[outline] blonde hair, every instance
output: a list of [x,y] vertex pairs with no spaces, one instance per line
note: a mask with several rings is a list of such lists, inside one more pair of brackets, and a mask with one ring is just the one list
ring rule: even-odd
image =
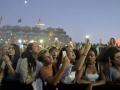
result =
[[3,50],[4,47],[9,47],[9,45],[5,43],[2,47],[1,49]]

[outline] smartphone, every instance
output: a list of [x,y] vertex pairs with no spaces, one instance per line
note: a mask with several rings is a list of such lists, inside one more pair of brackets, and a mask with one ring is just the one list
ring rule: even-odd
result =
[[64,58],[66,55],[66,51],[63,51],[62,53]]
[[96,49],[96,51],[100,52],[99,51],[99,46],[97,46]]
[[85,36],[87,37],[85,38],[88,44],[89,40],[89,36]]
[[80,45],[80,51],[82,49],[82,45]]
[[55,38],[55,41],[59,39],[57,38]]
[[70,43],[73,49],[73,45],[72,40]]
[[20,49],[24,48],[23,47],[23,44],[20,44]]

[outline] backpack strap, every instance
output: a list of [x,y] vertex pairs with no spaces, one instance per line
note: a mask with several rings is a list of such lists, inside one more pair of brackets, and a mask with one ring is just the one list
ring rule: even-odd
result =
[[54,76],[55,76],[55,72],[54,65],[52,65],[53,75]]
[[43,89],[44,90],[46,90],[46,87],[43,79],[41,78],[42,79]]

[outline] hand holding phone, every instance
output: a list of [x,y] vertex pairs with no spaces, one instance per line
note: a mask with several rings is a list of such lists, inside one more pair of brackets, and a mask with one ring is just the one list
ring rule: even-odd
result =
[[79,47],[80,45],[80,51],[82,49],[82,45],[80,43]]
[[70,44],[72,47],[73,49],[73,42],[71,40]]
[[65,59],[66,53],[66,51],[63,51],[62,54]]

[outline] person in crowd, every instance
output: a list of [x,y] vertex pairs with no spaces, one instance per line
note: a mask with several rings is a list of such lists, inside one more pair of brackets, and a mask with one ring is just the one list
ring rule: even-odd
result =
[[4,44],[2,47],[3,54],[8,54],[9,45],[8,44]]
[[8,55],[5,54],[2,58],[3,61],[1,66],[2,70],[0,74],[0,78],[1,76],[0,81],[0,85],[2,80],[3,78],[6,79],[13,80],[17,80],[19,79],[15,76],[16,74],[15,73],[16,65],[17,67],[17,62],[20,57],[20,51],[19,46],[15,44],[11,44],[9,47],[9,51]]
[[56,47],[52,46],[51,48],[50,46],[49,53],[51,54],[54,61],[55,62],[57,62],[56,57],[57,59],[58,53],[58,51]]
[[28,44],[23,44],[24,53],[26,51],[27,45]]
[[[0,49],[0,67],[2,64],[2,60],[3,62],[2,57],[2,49]],[[1,71],[1,66],[0,68],[0,73]]]
[[110,58],[111,53],[117,50],[119,50],[115,47],[109,47],[106,51],[105,53],[99,60],[104,69],[104,72],[108,67],[112,66],[112,64]]
[[110,56],[110,58],[112,62],[112,66],[107,68],[105,72],[106,80],[108,85],[120,85],[120,50],[117,50],[113,52],[112,53]]
[[108,43],[108,47],[115,47],[115,39],[114,38],[110,38],[109,42]]
[[95,48],[91,48],[88,53],[86,59],[86,63],[82,66],[81,70],[79,70],[76,76],[76,83],[79,84],[89,84],[89,87],[88,85],[87,90],[92,90],[92,87],[95,86],[104,85],[106,82],[105,75],[104,74],[102,65],[98,62],[97,62],[96,58],[97,60],[97,52]]
[[[62,76],[60,81],[63,83],[68,84],[74,84],[75,82],[75,76],[76,72],[80,70],[85,61],[85,59],[89,50],[91,46],[89,43],[90,42],[86,43],[84,52],[80,58],[75,65],[69,64],[65,70]],[[62,58],[62,52],[65,51],[66,51],[66,55],[67,55],[69,60],[71,61],[69,62],[73,61],[71,62],[75,61],[76,57],[72,47],[71,46],[67,46],[63,48],[62,48],[59,54],[59,57],[57,62],[57,66],[60,70],[62,66],[62,62],[61,64],[62,60],[61,56]]]
[[47,81],[47,85],[46,88],[49,88],[49,90],[56,90],[56,86],[59,82],[66,68],[69,64],[70,62],[67,56],[66,56],[64,59],[62,55],[62,64],[63,64],[61,68],[61,70],[60,68],[58,72],[57,67],[57,66],[55,62],[54,62],[52,57],[48,50],[46,49],[42,49],[39,53],[38,55],[39,61],[40,59],[43,64],[43,66],[40,72],[42,80],[43,79],[46,83]]
[[96,59],[100,62],[101,59],[107,50],[106,46],[105,48],[101,48],[100,53],[99,51],[98,59]]
[[75,65],[80,58],[80,54],[79,50],[75,49],[73,49],[74,52],[76,57],[75,59],[75,63],[74,61],[72,62],[71,60],[71,64]]
[[39,73],[43,65],[42,64],[39,60],[38,62],[37,56],[39,49],[38,50],[39,47],[37,43],[31,43],[27,46],[26,53],[26,58],[23,59],[20,64],[19,69],[20,82],[24,84],[29,85],[34,82],[34,81],[40,77]]

